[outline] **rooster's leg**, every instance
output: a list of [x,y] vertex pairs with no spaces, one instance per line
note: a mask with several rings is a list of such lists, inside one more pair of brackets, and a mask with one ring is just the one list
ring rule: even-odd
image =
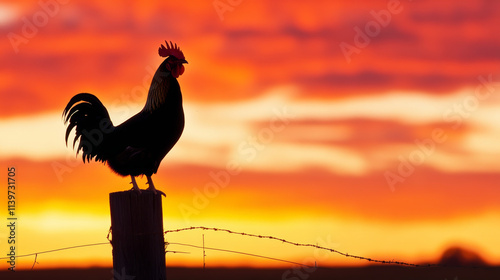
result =
[[131,175],[131,183],[133,186],[131,190],[134,190],[139,192],[140,194],[141,192],[141,191],[138,186],[136,182],[135,177]]
[[151,176],[147,176],[149,175],[145,176],[147,177],[147,184],[150,186],[146,189],[152,191],[156,194],[159,193],[164,196],[166,197],[165,193],[161,191],[156,189],[153,183]]

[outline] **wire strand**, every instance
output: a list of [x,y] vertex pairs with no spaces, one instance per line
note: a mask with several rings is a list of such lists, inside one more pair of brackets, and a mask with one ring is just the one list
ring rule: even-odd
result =
[[[110,243],[108,242],[105,242],[101,243],[96,243],[80,245],[73,246],[60,248],[56,249],[38,252],[27,254],[13,256],[17,258],[23,257],[34,256],[32,255],[38,256],[36,255],[42,254],[60,251],[78,248],[85,247],[95,246],[100,245],[105,245]],[[2,257],[0,260],[3,259],[8,259],[11,257]]]
[[210,250],[226,252],[244,255],[261,258],[271,260],[283,262],[297,265],[305,267],[314,267],[308,265],[296,262],[286,260],[282,259],[265,256],[261,255],[243,252],[239,251],[224,249],[218,248],[214,248],[189,244],[173,242],[171,243],[166,243],[169,245],[174,245],[185,246],[202,249],[206,250]]

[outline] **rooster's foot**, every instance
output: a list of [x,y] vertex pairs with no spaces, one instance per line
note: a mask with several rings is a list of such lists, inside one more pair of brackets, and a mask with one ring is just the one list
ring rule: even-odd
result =
[[166,194],[165,193],[161,191],[156,189],[153,183],[151,176],[147,176],[147,184],[150,186],[146,189],[152,191],[153,191],[154,194],[157,194],[158,193],[166,197]]
[[131,175],[131,184],[134,186],[130,189],[133,190],[137,191],[140,195],[141,193],[141,191],[138,186],[136,182],[135,177]]

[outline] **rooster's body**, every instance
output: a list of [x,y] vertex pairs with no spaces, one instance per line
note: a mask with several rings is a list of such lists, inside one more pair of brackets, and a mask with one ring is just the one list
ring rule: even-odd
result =
[[72,129],[75,128],[76,134],[73,145],[79,140],[77,152],[82,151],[83,162],[93,160],[106,162],[113,171],[122,176],[131,176],[133,189],[139,190],[134,177],[146,174],[150,190],[156,191],[151,178],[157,171],[161,161],[176,143],[182,134],[184,126],[184,116],[182,104],[182,95],[177,79],[184,71],[183,63],[187,63],[181,51],[171,43],[171,47],[167,44],[167,48],[162,46],[159,51],[161,56],[168,56],[158,68],[153,78],[144,108],[138,113],[118,126],[113,126],[107,110],[97,97],[88,93],[81,93],[76,95],[70,100],[63,113],[65,121],[69,123],[66,133],[66,143]]

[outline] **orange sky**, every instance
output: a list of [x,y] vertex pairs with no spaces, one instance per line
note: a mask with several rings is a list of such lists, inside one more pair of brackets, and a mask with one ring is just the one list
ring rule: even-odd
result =
[[[162,60],[156,50],[165,39],[179,44],[189,62],[179,80],[183,93],[186,118],[185,133],[154,176],[155,184],[167,194],[164,207],[165,229],[193,226],[222,227],[239,231],[277,236],[305,243],[319,243],[353,254],[412,262],[437,259],[448,246],[459,245],[479,252],[489,263],[500,264],[499,144],[500,131],[499,64],[500,4],[495,1],[356,1],[286,1],[246,1],[219,11],[212,0],[171,4],[165,1],[131,2],[120,5],[99,1],[51,1],[48,7],[36,1],[3,1],[0,5],[0,29],[4,39],[0,44],[0,164],[2,171],[13,165],[17,170],[18,255],[87,243],[104,242],[109,226],[108,193],[130,188],[129,179],[119,177],[100,163],[83,164],[64,143],[63,108],[75,93],[90,92],[102,99],[116,125],[142,109],[152,75]],[[206,231],[207,246],[237,250],[300,262],[316,252]],[[110,245],[38,256],[39,267],[112,265]],[[273,266],[282,264],[211,251],[207,265],[234,265]],[[192,253],[167,255],[167,265],[201,265],[201,253],[191,248],[172,245],[170,249]],[[166,240],[201,245],[201,231],[170,234]],[[329,255],[317,260],[323,265],[363,265],[367,263]],[[18,259],[19,268],[31,268],[33,258]],[[9,248],[3,243],[0,253]]]

